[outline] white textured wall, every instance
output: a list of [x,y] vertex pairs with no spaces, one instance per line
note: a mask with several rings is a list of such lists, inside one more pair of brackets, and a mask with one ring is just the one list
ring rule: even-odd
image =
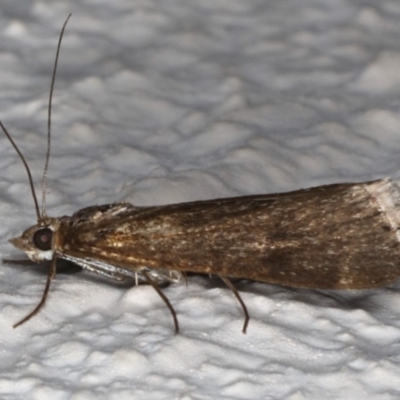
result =
[[[83,206],[125,200],[141,205],[158,204],[235,195],[276,192],[332,182],[364,180],[386,176],[400,177],[400,5],[399,1],[325,0],[226,0],[0,1],[0,116],[28,159],[38,185],[44,160],[48,91],[59,30],[69,11],[73,13],[63,43],[53,107],[53,145],[48,188],[48,215],[70,214]],[[216,281],[190,277],[188,287],[179,284],[165,289],[179,316],[182,334],[174,336],[171,315],[151,287],[122,288],[83,274],[56,277],[47,305],[37,317],[14,331],[11,325],[30,311],[39,300],[45,283],[44,269],[2,265],[0,279],[0,399],[158,399],[316,399],[398,399],[400,395],[399,343],[400,333],[400,297],[397,288],[368,292],[333,293],[290,289],[245,281],[238,285],[252,317],[247,335],[241,334],[242,313],[231,293]],[[7,240],[36,221],[25,172],[18,158],[6,139],[0,138],[0,257],[20,257]]]

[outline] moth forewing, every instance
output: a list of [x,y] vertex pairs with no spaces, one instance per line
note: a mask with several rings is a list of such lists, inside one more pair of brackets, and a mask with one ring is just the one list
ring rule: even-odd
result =
[[[295,287],[329,289],[357,289],[377,287],[394,282],[400,274],[400,254],[398,228],[400,221],[399,188],[387,179],[367,183],[329,185],[282,194],[250,196],[149,207],[138,207],[128,204],[102,206],[97,209],[92,207],[78,212],[69,219],[61,219],[59,231],[63,252],[77,258],[97,260],[125,270],[139,272],[140,268],[214,274],[229,277],[244,278]],[[82,218],[82,214],[87,214],[87,218]]]

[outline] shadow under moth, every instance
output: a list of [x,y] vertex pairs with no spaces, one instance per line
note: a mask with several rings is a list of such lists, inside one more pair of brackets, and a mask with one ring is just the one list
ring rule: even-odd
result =
[[171,311],[177,333],[179,329],[177,316],[170,302],[159,287],[165,283],[178,281],[188,272],[218,275],[231,290],[241,304],[245,317],[243,328],[245,333],[249,320],[247,308],[229,278],[241,278],[299,288],[336,289],[364,289],[380,287],[393,283],[400,275],[399,227],[400,223],[400,189],[388,179],[359,183],[348,183],[328,185],[286,193],[226,198],[150,207],[138,207],[128,203],[121,203],[87,207],[70,216],[56,218],[48,217],[45,211],[45,190],[50,148],[51,102],[61,41],[69,16],[64,24],[59,39],[49,98],[48,147],[43,181],[42,206],[40,210],[28,166],[20,151],[1,122],[0,126],[21,158],[27,171],[37,214],[37,223],[28,229],[19,237],[10,240],[13,245],[26,253],[30,260],[38,263],[48,260],[50,264],[46,285],[41,301],[31,313],[17,323],[15,327],[29,320],[45,304],[51,281],[55,277],[57,259],[67,260],[89,271],[119,281],[133,278],[138,282],[151,284]]

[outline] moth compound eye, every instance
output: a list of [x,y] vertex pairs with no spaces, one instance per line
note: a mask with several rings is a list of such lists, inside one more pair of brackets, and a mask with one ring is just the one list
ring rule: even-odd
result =
[[51,229],[47,228],[43,228],[36,231],[33,236],[33,243],[38,249],[46,251],[51,249],[52,244],[53,232]]

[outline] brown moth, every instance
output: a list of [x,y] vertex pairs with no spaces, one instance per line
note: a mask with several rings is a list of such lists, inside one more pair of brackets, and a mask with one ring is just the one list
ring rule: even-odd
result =
[[45,212],[45,187],[50,148],[51,101],[60,46],[67,19],[63,26],[59,40],[49,99],[48,148],[44,175],[42,208],[40,212],[27,162],[0,121],[0,125],[20,156],[28,172],[37,215],[37,224],[29,228],[19,237],[10,240],[13,245],[24,252],[34,262],[51,261],[46,286],[41,301],[33,311],[14,326],[24,323],[39,311],[45,302],[51,282],[55,275],[57,259],[67,260],[89,271],[120,281],[130,278],[151,284],[162,298],[171,311],[177,333],[179,328],[176,312],[158,285],[179,281],[186,272],[218,275],[232,291],[242,306],[245,316],[243,328],[245,333],[249,319],[247,308],[229,278],[242,278],[298,288],[341,289],[363,289],[381,287],[392,283],[400,277],[400,189],[388,179],[359,183],[334,184],[286,193],[217,199],[159,206],[138,207],[128,203],[121,203],[87,207],[70,216],[56,218],[48,217]]

